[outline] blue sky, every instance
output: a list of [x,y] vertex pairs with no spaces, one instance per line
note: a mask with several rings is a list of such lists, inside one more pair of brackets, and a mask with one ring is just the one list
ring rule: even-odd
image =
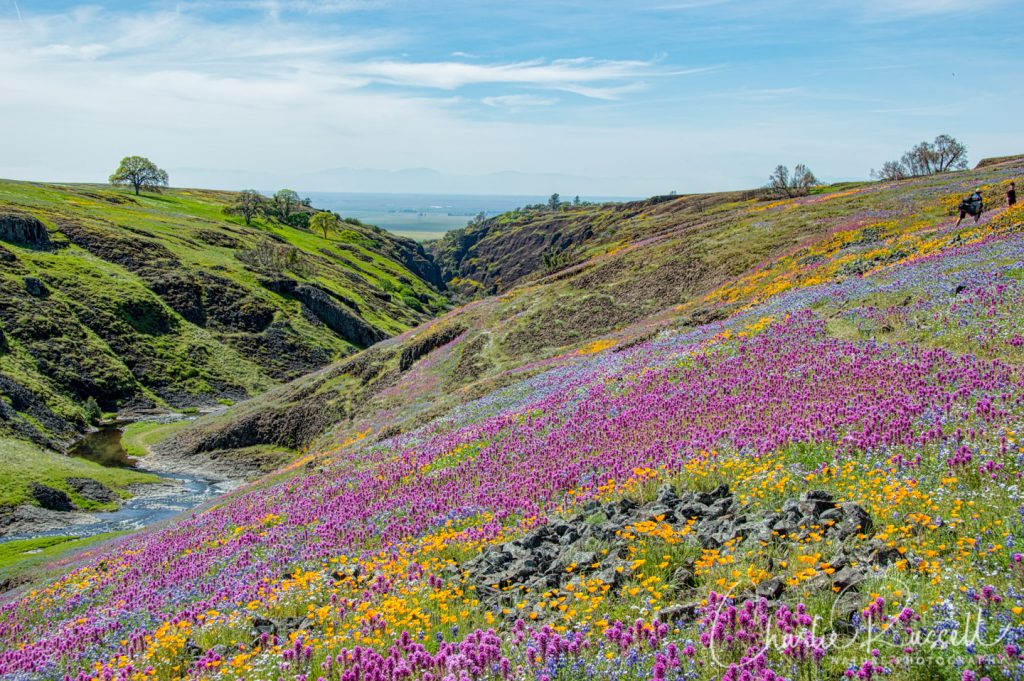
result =
[[[625,195],[729,189],[761,185],[775,163],[807,163],[824,180],[856,179],[922,139],[949,132],[966,142],[973,162],[987,155],[1023,152],[1021,57],[1024,7],[1010,0],[821,0],[817,2],[701,0],[566,1],[236,0],[83,3],[0,0],[0,125],[4,131],[0,176],[26,179],[102,181],[123,154],[147,154],[170,172],[172,183],[228,187],[289,185],[308,190],[499,192]],[[362,169],[432,169],[408,173],[352,173]]]

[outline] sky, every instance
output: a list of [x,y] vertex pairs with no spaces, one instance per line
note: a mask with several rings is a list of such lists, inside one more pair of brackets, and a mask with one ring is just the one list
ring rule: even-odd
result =
[[736,189],[763,185],[774,165],[805,163],[824,181],[859,179],[921,140],[949,133],[966,143],[972,163],[986,156],[1024,153],[1023,6],[1019,0],[636,0],[617,2],[598,0],[200,0],[189,2],[99,2],[0,0],[0,177],[29,180],[103,182],[123,155],[144,154],[170,173],[171,185],[320,191],[489,193],[627,196]]

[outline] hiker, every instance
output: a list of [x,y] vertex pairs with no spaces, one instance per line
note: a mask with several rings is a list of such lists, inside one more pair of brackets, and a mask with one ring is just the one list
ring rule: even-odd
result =
[[959,209],[959,217],[956,223],[957,228],[965,217],[965,216],[970,215],[974,217],[976,224],[980,219],[984,208],[983,203],[983,198],[979,190],[975,192],[960,202]]
[[1008,189],[1006,193],[1007,205],[1008,208],[1012,208],[1016,204],[1016,200],[1015,183],[1011,181]]

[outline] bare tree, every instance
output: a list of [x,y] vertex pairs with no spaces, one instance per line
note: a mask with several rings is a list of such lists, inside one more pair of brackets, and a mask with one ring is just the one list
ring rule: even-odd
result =
[[769,178],[768,188],[777,194],[791,196],[789,185],[790,181],[789,170],[785,165],[778,165]]
[[268,201],[268,199],[255,190],[250,189],[239,192],[234,202],[230,205],[224,207],[223,212],[229,215],[238,215],[243,217],[246,225],[250,225],[252,218],[265,213]]
[[934,165],[937,173],[966,169],[968,165],[966,146],[950,135],[943,134],[936,137],[933,144],[934,148]]
[[950,135],[943,134],[936,137],[933,142],[922,141],[904,153],[898,161],[889,161],[884,163],[880,171],[872,171],[871,176],[883,180],[896,180],[942,173],[964,169],[968,166],[966,146]]
[[791,175],[787,166],[778,165],[769,177],[768,188],[769,192],[778,196],[792,197],[807,194],[811,188],[819,184],[818,180],[811,170],[805,164],[798,164]]
[[871,170],[871,176],[884,181],[896,181],[905,179],[909,177],[907,169],[901,161],[888,161],[882,164],[881,170]]
[[799,164],[795,167],[791,181],[791,185],[797,192],[806,194],[811,188],[819,184],[818,180],[811,170],[805,164]]

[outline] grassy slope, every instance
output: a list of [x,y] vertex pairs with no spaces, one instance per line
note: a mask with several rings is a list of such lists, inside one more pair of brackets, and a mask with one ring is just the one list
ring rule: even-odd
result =
[[67,478],[91,478],[127,496],[127,486],[134,483],[145,483],[157,480],[155,476],[126,469],[110,468],[81,459],[68,457],[39,447],[31,443],[12,439],[0,439],[0,463],[4,469],[0,479],[0,507],[34,503],[29,494],[30,484],[35,481],[67,492],[77,507],[86,510],[110,510],[111,504],[104,504],[81,497],[66,482]]
[[[166,534],[151,534],[47,588],[40,597],[72,627],[88,612],[96,624],[138,613],[106,596],[125,572],[157,587],[154,603],[174,610],[223,588],[227,593],[173,627],[144,623],[156,635],[129,653],[137,669],[152,664],[157,678],[173,678],[190,657],[185,641],[224,654],[237,678],[297,678],[355,644],[382,652],[405,631],[436,652],[438,639],[458,641],[475,628],[496,628],[516,678],[536,678],[529,647],[558,637],[554,678],[654,678],[654,655],[693,641],[697,651],[677,671],[699,678],[721,678],[714,652],[738,662],[743,649],[724,642],[716,651],[697,643],[713,615],[702,614],[703,630],[686,616],[663,633],[652,635],[651,620],[674,603],[700,602],[735,584],[737,594],[775,575],[785,583],[785,603],[824,620],[813,634],[827,636],[840,606],[860,610],[878,602],[889,617],[909,611],[907,626],[921,635],[930,627],[972,628],[965,616],[981,611],[987,627],[1020,635],[1021,579],[1008,539],[1019,541],[1019,459],[995,454],[1000,445],[1017,447],[1021,411],[997,374],[1019,381],[1024,330],[1020,313],[1023,211],[989,214],[980,226],[953,227],[948,206],[966,187],[982,182],[994,196],[1003,180],[1024,171],[1020,160],[974,172],[891,185],[874,185],[781,203],[725,206],[701,228],[636,225],[636,240],[617,252],[601,252],[583,266],[475,303],[196,427],[208,435],[261,410],[293,410],[302,404],[340,400],[346,415],[305,460],[271,481]],[[701,551],[684,532],[649,522],[630,534],[623,589],[610,591],[597,581],[549,594],[511,592],[504,610],[480,602],[459,567],[488,544],[520,536],[532,500],[549,516],[580,512],[575,495],[650,500],[662,482],[706,491],[725,481],[754,518],[812,488],[864,505],[875,520],[874,537],[899,555],[843,599],[817,584],[836,555],[867,540],[821,538]],[[792,441],[756,458],[723,440],[716,456],[695,456],[671,471],[645,445],[658,442],[662,428],[698,438],[732,427],[713,409],[659,424],[663,404],[686,413],[689,394],[676,395],[679,380],[694,386],[694,404],[726,408],[752,432],[763,427],[763,409],[799,430],[842,412],[870,430],[917,400],[888,403],[921,368],[940,389],[919,395],[941,406],[944,390],[959,393],[941,425],[945,444],[840,452],[834,442]],[[1017,660],[1001,650],[953,648],[956,663],[921,645],[918,664],[901,658],[900,626],[827,654],[821,666],[771,648],[766,663],[791,678],[834,678],[873,659],[873,645],[894,679],[959,679],[965,667],[993,678],[1013,678]],[[253,617],[307,617],[310,662],[281,667],[293,643],[251,651]],[[31,596],[11,611],[43,656],[64,634]],[[972,450],[1008,467],[982,476],[973,464],[949,471],[945,458],[961,427]],[[807,347],[840,349],[827,359],[859,371],[832,377],[846,382],[838,392],[801,370],[818,359]],[[743,375],[752,385],[728,381],[754,350],[780,348],[764,385],[754,371]],[[668,279],[687,253],[704,274],[668,296],[653,284],[659,271]],[[69,673],[98,657],[116,668],[117,631],[101,654],[90,637],[81,636],[82,661],[68,664]],[[525,500],[492,474],[516,457],[507,474],[552,496]],[[635,642],[611,646],[602,634],[616,618],[630,625],[640,617]],[[993,412],[956,383],[962,376],[1003,394]],[[577,313],[595,289],[607,297],[590,318]],[[559,380],[522,383],[521,378],[560,366]],[[397,551],[378,551],[378,540],[394,527]],[[515,636],[507,629],[520,616],[537,635]],[[591,416],[603,429],[570,420],[599,401]],[[874,425],[848,395],[863,391]],[[811,310],[824,335],[805,335]],[[619,299],[654,312],[638,318]],[[428,427],[399,438],[386,437],[429,421]],[[602,443],[627,461],[602,459]],[[816,415],[817,399],[841,408]],[[671,585],[678,568],[690,571],[685,583]],[[492,522],[504,504],[517,512]],[[616,353],[653,336],[634,353]],[[731,259],[754,265],[740,272]],[[915,453],[925,459],[906,469]],[[948,354],[918,354],[934,347]]]
[[167,423],[162,423],[150,421],[140,421],[129,424],[123,429],[121,444],[127,454],[132,457],[142,457],[148,455],[151,447],[164,440],[176,432],[188,426],[188,421],[180,420]]
[[72,536],[51,536],[32,539],[10,541],[0,544],[0,590],[15,589],[22,585],[59,577],[66,569],[66,564],[59,561],[67,559],[69,555],[91,555],[88,550],[101,546],[110,540],[123,535],[126,532],[111,532],[80,538]]
[[[182,407],[253,395],[359,348],[306,311],[298,300],[268,290],[260,281],[281,276],[320,287],[366,323],[391,336],[419,323],[444,306],[444,297],[402,262],[402,255],[414,254],[416,245],[373,228],[347,225],[331,238],[276,223],[255,221],[251,228],[220,212],[232,198],[231,193],[178,189],[139,197],[100,186],[39,184],[0,180],[0,212],[34,215],[47,226],[55,246],[48,249],[2,244],[17,260],[0,263],[0,285],[5,303],[0,308],[0,373],[30,393],[29,398],[11,398],[21,419],[14,436],[31,436],[41,445],[57,446],[83,427],[82,404],[93,396],[106,411],[128,406]],[[291,257],[269,266],[248,265],[241,258],[261,246],[281,249]],[[50,290],[47,298],[27,295],[23,278],[36,277]]]

